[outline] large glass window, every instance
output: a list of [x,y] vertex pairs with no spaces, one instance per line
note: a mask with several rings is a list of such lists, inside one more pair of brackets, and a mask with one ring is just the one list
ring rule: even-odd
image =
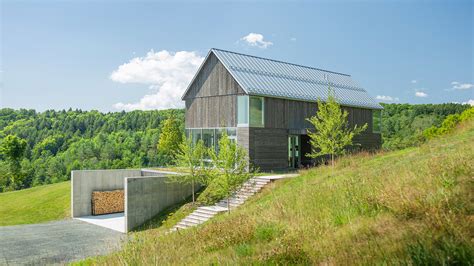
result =
[[252,96],[251,98],[250,96],[250,104],[249,102],[250,109],[250,126],[257,127],[263,127],[264,125],[264,98],[262,97],[256,97]]
[[255,96],[238,96],[237,117],[237,122],[238,126],[264,127],[264,98]]
[[191,134],[190,134],[192,138],[192,142],[195,144],[196,143],[201,139],[202,133],[202,129],[190,129]]
[[238,96],[238,102],[237,111],[238,117],[237,121],[238,125],[243,126],[248,126],[248,116],[249,118],[248,109],[248,105],[249,97],[247,96]]
[[382,123],[382,114],[381,110],[372,110],[372,121],[373,133],[381,133]]
[[211,148],[209,147],[214,147],[214,141],[215,143],[214,134],[215,129],[203,129],[202,132],[202,139],[205,146],[206,147]]
[[214,148],[218,152],[219,148],[218,145],[219,141],[223,134],[225,132],[231,141],[236,141],[237,137],[236,128],[195,128],[191,129],[185,129],[186,135],[188,137],[192,137],[193,144],[196,144],[201,138],[205,146],[209,148]]

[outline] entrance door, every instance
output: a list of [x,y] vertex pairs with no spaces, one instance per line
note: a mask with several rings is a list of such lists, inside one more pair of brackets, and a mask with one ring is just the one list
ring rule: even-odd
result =
[[288,140],[288,164],[289,168],[299,168],[301,158],[300,157],[300,136],[298,135],[289,135]]

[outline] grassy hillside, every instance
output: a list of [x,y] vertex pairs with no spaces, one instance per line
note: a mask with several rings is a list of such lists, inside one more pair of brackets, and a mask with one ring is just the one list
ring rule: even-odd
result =
[[474,170],[474,121],[467,121],[451,135],[433,140],[419,147],[375,155],[361,154],[344,158],[338,161],[334,169],[323,167],[302,172],[300,177],[289,180],[282,180],[273,184],[230,215],[224,214],[198,228],[165,235],[164,228],[135,233],[135,238],[121,252],[105,257],[86,261],[85,263],[130,264],[235,264],[317,264],[321,263],[336,264],[474,264],[473,254]]
[[68,217],[70,213],[70,182],[62,182],[55,184],[41,186],[23,190],[10,192],[0,193],[0,226],[37,223],[61,219]]

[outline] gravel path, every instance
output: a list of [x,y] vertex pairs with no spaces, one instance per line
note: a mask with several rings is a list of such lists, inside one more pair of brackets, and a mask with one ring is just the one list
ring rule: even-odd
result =
[[0,226],[0,265],[37,264],[47,264],[64,263],[82,259],[92,256],[106,254],[118,249],[125,235],[116,231],[83,222],[75,220],[65,220],[40,224],[9,226]]

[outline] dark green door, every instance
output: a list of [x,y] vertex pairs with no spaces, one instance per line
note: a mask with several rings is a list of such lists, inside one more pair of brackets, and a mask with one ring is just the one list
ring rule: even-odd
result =
[[288,164],[289,168],[299,168],[300,163],[301,159],[300,152],[300,136],[298,135],[289,135],[288,140]]

